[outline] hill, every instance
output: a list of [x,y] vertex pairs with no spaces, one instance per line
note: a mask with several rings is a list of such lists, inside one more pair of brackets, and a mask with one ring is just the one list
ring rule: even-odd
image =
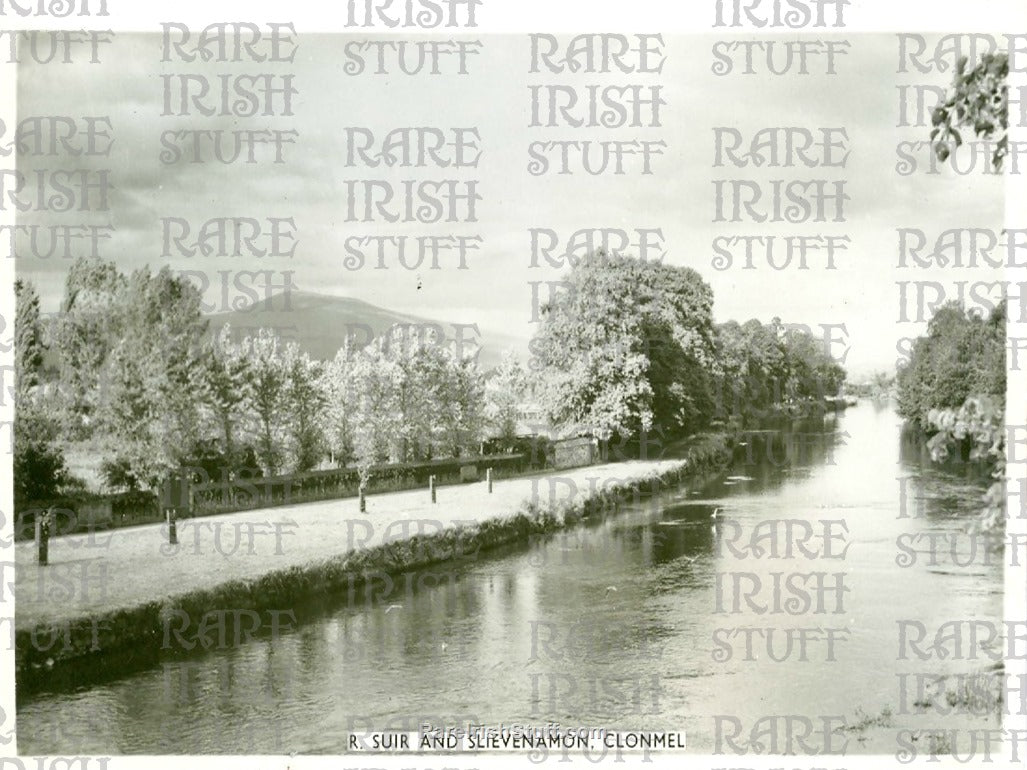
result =
[[261,328],[274,329],[284,341],[295,341],[312,357],[322,360],[333,358],[348,336],[359,345],[366,344],[396,325],[438,325],[448,340],[452,340],[460,332],[467,350],[473,354],[479,345],[478,363],[485,369],[495,366],[504,350],[512,349],[522,356],[526,355],[527,341],[480,327],[477,334],[471,329],[443,321],[386,309],[355,298],[325,295],[293,290],[285,294],[276,295],[249,308],[207,315],[211,335],[226,323],[231,325],[233,339],[239,339],[254,334]]

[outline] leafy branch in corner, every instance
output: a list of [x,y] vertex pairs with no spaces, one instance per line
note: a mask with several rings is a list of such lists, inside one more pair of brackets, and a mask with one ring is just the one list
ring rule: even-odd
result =
[[963,144],[963,137],[959,129],[971,127],[977,137],[995,140],[991,160],[993,168],[999,171],[1008,152],[1008,86],[1006,82],[1009,71],[1008,54],[984,54],[977,66],[967,71],[968,59],[964,56],[958,60],[953,84],[947,99],[932,111],[931,141],[937,158],[944,163],[954,149]]

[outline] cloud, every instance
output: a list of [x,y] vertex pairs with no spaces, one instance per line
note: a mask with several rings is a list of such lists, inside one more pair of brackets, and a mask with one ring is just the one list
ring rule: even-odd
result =
[[[808,324],[846,323],[852,339],[852,361],[861,366],[888,366],[894,359],[895,336],[909,331],[898,324],[896,280],[933,280],[930,271],[909,276],[896,270],[896,227],[916,226],[933,232],[955,224],[1001,228],[1003,204],[1002,178],[982,175],[901,175],[896,172],[896,143],[926,137],[927,128],[897,128],[899,85],[913,80],[895,72],[897,43],[894,35],[849,35],[851,46],[834,76],[714,75],[711,37],[665,37],[667,60],[662,74],[530,74],[528,36],[490,36],[467,76],[346,75],[345,36],[302,35],[295,63],[262,66],[269,75],[293,74],[297,91],[291,116],[163,116],[163,75],[258,74],[257,64],[160,62],[159,34],[120,34],[106,50],[103,64],[50,67],[19,67],[19,107],[22,114],[109,115],[116,138],[110,158],[55,159],[82,169],[111,169],[110,211],[39,213],[19,217],[19,223],[114,223],[118,231],[102,252],[127,271],[168,262],[177,270],[291,270],[297,287],[356,296],[390,308],[444,318],[447,307],[463,318],[480,306],[482,318],[512,334],[530,335],[531,281],[557,280],[560,269],[530,266],[530,228],[550,227],[565,237],[580,227],[662,228],[670,262],[698,269],[714,289],[717,320],[772,317]],[[730,179],[783,180],[844,178],[849,196],[844,223],[714,223],[713,180]],[[530,84],[623,85],[661,85],[660,126],[615,129],[530,127]],[[714,168],[714,126],[735,126],[745,135],[767,126],[845,127],[852,153],[845,169]],[[483,149],[478,169],[347,167],[346,126],[368,127],[379,137],[397,126],[476,127]],[[401,191],[403,180],[476,180],[482,195],[475,222],[349,222],[346,182],[385,180]],[[295,217],[300,243],[292,259],[163,256],[162,217],[183,217],[195,224],[221,217]],[[285,147],[285,164],[161,163],[162,132],[191,129],[230,132],[273,128],[299,131],[298,142]],[[594,153],[604,140],[666,141],[665,153],[653,161],[654,174],[529,174],[529,142],[557,139],[588,141]],[[762,262],[750,269],[715,270],[712,243],[717,236],[848,235],[852,240],[832,271],[814,254],[807,270],[776,270]],[[485,241],[461,271],[450,254],[440,270],[404,268],[390,250],[387,270],[345,268],[347,237],[479,234]],[[55,310],[69,261],[20,258],[17,270],[40,286],[44,307]],[[28,173],[55,165],[52,156],[19,158],[19,167]],[[948,74],[918,76],[934,85],[947,86]]]

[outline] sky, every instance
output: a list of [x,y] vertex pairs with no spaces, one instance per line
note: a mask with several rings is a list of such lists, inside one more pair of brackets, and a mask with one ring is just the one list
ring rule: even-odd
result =
[[[957,227],[1002,228],[1003,178],[982,173],[898,174],[896,144],[927,139],[928,127],[899,127],[899,84],[948,85],[952,72],[900,73],[897,36],[858,34],[816,40],[849,41],[848,54],[837,58],[835,75],[714,74],[714,37],[664,35],[662,73],[532,73],[529,35],[481,35],[482,52],[468,58],[468,75],[453,75],[453,58],[444,59],[442,75],[349,74],[353,37],[301,34],[293,63],[162,61],[161,35],[119,33],[98,64],[61,65],[59,80],[51,66],[23,64],[18,71],[18,115],[109,116],[114,140],[109,158],[31,156],[18,159],[25,174],[56,167],[110,170],[109,211],[32,212],[18,216],[19,224],[113,224],[116,230],[100,251],[127,272],[146,265],[205,274],[209,306],[223,311],[255,279],[248,271],[291,272],[291,284],[300,290],[358,298],[391,309],[503,332],[526,340],[534,332],[532,282],[558,280],[567,268],[531,264],[531,228],[552,228],[563,242],[579,228],[662,229],[666,263],[697,269],[713,289],[715,321],[781,318],[845,340],[831,348],[854,374],[895,367],[898,339],[922,334],[926,324],[911,310],[902,321],[897,281],[940,281],[951,295],[957,281],[998,281],[1000,269],[898,268],[898,228],[921,228],[932,242],[943,229]],[[756,180],[767,197],[771,179],[846,181],[844,221],[787,223],[715,222],[714,180]],[[423,180],[477,180],[476,222],[348,222],[347,182]],[[164,115],[163,75],[233,75],[260,73],[293,76],[292,115],[237,117]],[[582,99],[587,85],[661,87],[660,125],[614,128],[532,127],[529,86],[573,85]],[[746,137],[763,127],[845,128],[849,155],[844,168],[714,168],[714,127],[735,127]],[[347,127],[368,128],[379,138],[393,128],[415,126],[476,128],[482,153],[475,168],[360,168],[347,165]],[[184,217],[195,230],[209,217],[293,217],[297,245],[292,257],[206,257],[163,254],[162,217]],[[284,164],[271,164],[264,148],[258,164],[161,163],[163,132],[185,129],[269,129],[298,131],[296,143],[284,147]],[[648,175],[637,174],[638,158],[628,159],[629,174],[530,174],[530,143],[566,139],[582,141],[648,140],[667,143]],[[764,260],[753,269],[717,269],[714,238],[749,235],[849,237],[848,249],[837,254],[831,270],[822,254],[811,252],[808,269],[773,270]],[[481,237],[462,270],[454,254],[442,254],[441,269],[406,269],[391,255],[386,269],[347,266],[347,237],[384,235]],[[45,312],[57,311],[71,259],[27,257],[19,244],[18,274],[37,285]],[[810,65],[822,72],[823,57],[813,57]]]

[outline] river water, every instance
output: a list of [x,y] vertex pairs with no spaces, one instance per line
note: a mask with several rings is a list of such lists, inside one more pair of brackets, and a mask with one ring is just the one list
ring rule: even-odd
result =
[[[353,729],[416,729],[418,725],[517,724],[662,729],[686,732],[689,750],[704,753],[746,746],[751,726],[763,715],[789,715],[812,720],[817,734],[825,716],[844,716],[849,726],[832,745],[849,753],[894,753],[899,729],[998,726],[994,712],[942,714],[940,709],[916,708],[915,674],[980,673],[982,660],[900,660],[899,621],[916,619],[932,633],[946,619],[1000,619],[1002,607],[1002,558],[979,549],[964,531],[975,515],[983,485],[978,474],[932,466],[916,441],[902,438],[899,417],[887,404],[864,402],[846,412],[751,437],[731,468],[715,478],[631,504],[541,541],[495,551],[472,561],[440,567],[418,588],[352,605],[329,598],[298,613],[302,621],[280,635],[206,653],[161,657],[113,675],[80,670],[56,690],[22,694],[17,712],[19,754],[341,753]],[[776,553],[767,539],[759,559],[746,545],[760,524],[779,535]],[[919,700],[944,703],[948,683],[919,694]],[[812,534],[801,551],[783,535],[789,519],[793,533]],[[932,560],[925,538],[904,549],[917,536],[933,533],[941,547]]]

